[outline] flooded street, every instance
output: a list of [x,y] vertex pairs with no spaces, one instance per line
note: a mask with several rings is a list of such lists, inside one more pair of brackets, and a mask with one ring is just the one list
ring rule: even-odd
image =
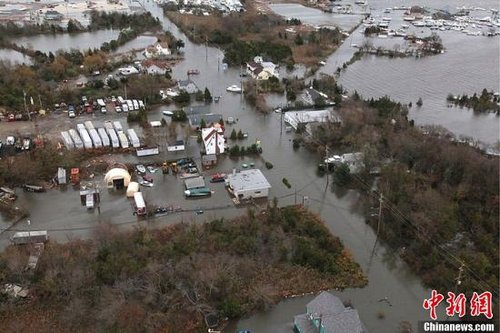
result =
[[[241,169],[243,163],[255,163],[255,167],[261,169],[271,185],[270,198],[277,197],[280,205],[299,203],[307,196],[309,208],[321,216],[330,230],[341,239],[368,277],[369,283],[366,288],[333,292],[345,301],[350,301],[359,312],[361,319],[370,332],[390,333],[397,332],[400,321],[409,321],[416,330],[418,320],[428,319],[428,315],[422,308],[422,301],[430,292],[399,258],[396,251],[376,242],[375,233],[357,209],[359,194],[354,191],[338,194],[326,187],[326,178],[317,177],[316,170],[320,157],[301,148],[297,152],[292,149],[293,133],[281,133],[281,115],[276,113],[265,115],[257,113],[243,100],[241,95],[227,92],[225,87],[240,83],[239,68],[224,70],[222,66],[223,54],[219,49],[193,44],[164,16],[161,9],[151,0],[142,4],[163,22],[163,27],[185,42],[185,59],[173,68],[173,78],[186,80],[188,69],[198,69],[201,74],[190,77],[200,89],[209,88],[213,96],[221,96],[220,102],[209,105],[211,112],[238,119],[235,124],[226,126],[229,134],[233,128],[249,133],[248,138],[235,143],[248,146],[258,140],[262,141],[263,153],[259,158],[222,158],[215,169],[205,175],[218,171],[229,172],[235,168]],[[439,124],[458,134],[466,134],[491,143],[498,139],[498,118],[489,115],[475,116],[471,111],[447,109],[445,99],[448,92],[468,93],[486,88],[494,89],[498,88],[498,58],[491,55],[498,50],[498,39],[474,38],[480,47],[467,49],[467,41],[454,37],[448,41],[443,40],[449,51],[443,55],[421,59],[391,59],[367,57],[351,66],[340,78],[340,82],[350,91],[357,90],[366,97],[387,95],[405,103],[422,97],[424,104],[420,109],[413,107],[410,114],[419,124]],[[96,224],[107,222],[132,229],[138,222],[124,193],[108,192],[104,187],[101,175],[97,175],[95,181],[102,189],[101,215],[94,211],[88,211],[80,204],[78,192],[70,188],[63,190],[55,189],[43,194],[25,193],[18,189],[19,198],[17,205],[30,208],[31,230],[48,230],[52,239],[64,241],[73,237],[90,237]],[[245,213],[246,208],[235,209],[223,184],[209,184],[215,192],[209,199],[187,200],[183,197],[183,182],[173,176],[164,176],[159,171],[153,174],[155,187],[142,189],[148,204],[177,205],[183,208],[184,212],[142,221],[142,225],[154,228],[182,221],[202,222],[215,217],[230,217]],[[283,300],[270,310],[241,320],[228,328],[228,333],[237,329],[249,329],[256,333],[292,333],[293,316],[305,312],[305,306],[315,295]],[[332,74],[338,65],[349,59],[352,49],[347,41],[320,71]],[[163,154],[159,157],[140,159],[131,154],[113,157],[121,162],[144,163],[150,160],[160,162],[167,157]],[[0,246],[5,247],[14,230],[28,230],[27,222],[21,221],[15,228],[0,235]],[[187,155],[198,157],[199,146],[194,138],[190,138]],[[149,120],[161,120],[161,111],[172,107],[160,107],[149,114]],[[108,115],[92,121],[99,123],[108,118],[121,118],[123,126],[127,123],[123,115]],[[275,105],[284,102],[284,98],[278,95],[270,98]],[[264,167],[265,160],[273,163],[275,168],[268,170]],[[289,190],[281,181],[286,177],[292,186]],[[71,47],[72,41],[64,45],[58,42],[57,47]],[[378,301],[387,297],[393,306]],[[194,210],[204,210],[204,215],[196,215]],[[377,1],[378,5],[385,6],[385,2]],[[384,319],[378,319],[382,312]]]

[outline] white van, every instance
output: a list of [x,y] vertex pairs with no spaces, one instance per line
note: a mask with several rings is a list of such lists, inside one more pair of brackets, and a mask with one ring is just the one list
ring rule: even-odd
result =
[[143,216],[147,214],[146,207],[146,205],[143,197],[142,192],[137,192],[135,193],[134,194],[135,210],[134,214],[139,216]]

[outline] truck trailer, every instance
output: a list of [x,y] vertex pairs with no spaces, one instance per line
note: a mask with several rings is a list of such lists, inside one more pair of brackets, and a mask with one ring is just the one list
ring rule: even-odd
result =
[[140,146],[140,142],[138,137],[134,129],[128,129],[127,132],[128,137],[132,146],[132,147],[137,148],[141,147]]
[[97,130],[102,142],[102,145],[105,147],[109,147],[110,145],[110,141],[109,137],[104,128],[98,128]]
[[62,131],[61,134],[63,141],[63,142],[67,149],[74,149],[75,147],[75,145],[71,137],[67,131]]
[[73,129],[69,129],[69,131],[68,132],[72,139],[75,146],[75,148],[80,149],[84,148],[83,142],[82,141],[77,131]]

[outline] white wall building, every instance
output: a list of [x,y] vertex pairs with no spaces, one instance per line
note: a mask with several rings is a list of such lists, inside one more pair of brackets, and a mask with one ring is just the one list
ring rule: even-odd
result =
[[224,134],[223,130],[219,124],[214,124],[214,126],[209,128],[202,128],[202,137],[205,149],[207,155],[218,154],[224,153],[224,142],[225,144]]
[[165,57],[171,55],[171,51],[169,48],[168,44],[163,42],[162,43],[158,42],[151,46],[147,47],[144,52],[144,56],[147,58]]
[[263,174],[259,169],[250,169],[248,170],[244,170],[238,173],[234,172],[228,175],[226,180],[226,184],[233,193],[236,198],[241,199],[245,199],[267,197],[269,194],[269,190],[271,186]]

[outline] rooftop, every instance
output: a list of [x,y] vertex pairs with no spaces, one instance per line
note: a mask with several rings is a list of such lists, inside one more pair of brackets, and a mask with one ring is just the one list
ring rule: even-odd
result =
[[250,169],[248,170],[243,170],[237,173],[229,174],[227,178],[229,184],[233,190],[245,190],[262,189],[271,188],[271,186],[263,174],[259,169]]
[[194,114],[192,115],[188,115],[189,123],[190,121],[191,126],[198,126],[201,124],[201,120],[203,119],[207,125],[208,125],[215,122],[219,122],[224,117],[220,114]]

